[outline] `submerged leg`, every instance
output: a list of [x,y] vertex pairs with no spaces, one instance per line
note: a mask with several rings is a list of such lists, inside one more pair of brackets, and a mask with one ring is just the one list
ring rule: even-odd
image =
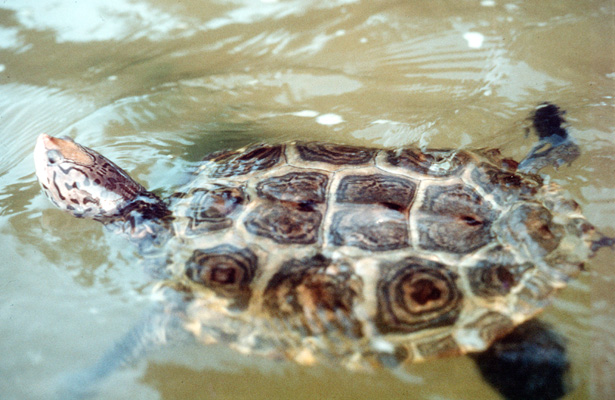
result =
[[539,105],[531,117],[535,131],[539,138],[539,142],[531,149],[529,153],[519,165],[518,170],[525,173],[535,173],[546,166],[551,165],[558,167],[565,164],[569,164],[577,158],[580,154],[579,147],[572,141],[563,125],[566,121],[563,117],[564,112],[559,109],[556,105],[549,103],[544,103]]
[[148,351],[167,343],[171,337],[175,340],[180,332],[186,333],[179,325],[178,320],[173,314],[169,314],[157,309],[150,312],[140,321],[109,350],[105,353],[99,361],[84,370],[62,377],[59,390],[57,392],[57,398],[74,400],[92,397],[95,393],[95,385],[121,367],[139,360],[145,356]]
[[484,378],[507,400],[556,400],[564,396],[568,390],[567,378],[566,374],[570,366],[566,353],[563,339],[545,324],[536,320],[532,320],[516,328],[512,333],[497,341],[486,351],[473,356]]

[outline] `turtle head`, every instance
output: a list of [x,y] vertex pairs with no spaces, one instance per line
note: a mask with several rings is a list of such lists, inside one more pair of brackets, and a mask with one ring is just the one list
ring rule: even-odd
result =
[[54,204],[61,209],[77,217],[94,219],[103,222],[116,218],[121,214],[122,210],[132,203],[140,196],[144,196],[148,193],[144,187],[135,181],[123,170],[103,156],[96,152],[79,144],[68,138],[56,138],[42,133],[37,140],[34,153],[34,158],[37,177],[45,193]]

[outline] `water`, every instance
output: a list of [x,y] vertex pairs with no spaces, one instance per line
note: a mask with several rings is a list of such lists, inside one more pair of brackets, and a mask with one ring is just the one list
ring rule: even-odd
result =
[[[579,201],[589,219],[604,233],[615,235],[615,157],[613,7],[612,1],[377,1],[332,0],[327,2],[261,0],[214,1],[128,0],[76,2],[65,0],[5,0],[0,6],[0,209],[0,395],[4,399],[46,399],[51,395],[59,375],[94,363],[149,307],[150,283],[134,251],[90,221],[75,220],[54,209],[41,193],[35,178],[31,155],[37,134],[68,135],[112,158],[147,187],[166,196],[186,177],[181,172],[208,151],[252,142],[309,139],[388,146],[414,144],[436,147],[501,147],[506,154],[519,160],[534,143],[523,135],[527,115],[536,104],[549,99],[566,109],[572,132],[584,154],[571,166],[548,172]],[[304,399],[494,399],[495,392],[481,380],[471,360],[462,357],[408,366],[409,383],[385,371],[364,375],[328,368],[310,368],[238,355],[224,348],[184,345],[156,351],[148,359],[119,371],[101,385],[99,398],[164,399]],[[588,271],[561,294],[543,317],[566,336],[573,365],[573,390],[566,399],[608,398],[614,396],[615,351],[611,339],[615,332],[613,251],[605,249],[588,264]]]

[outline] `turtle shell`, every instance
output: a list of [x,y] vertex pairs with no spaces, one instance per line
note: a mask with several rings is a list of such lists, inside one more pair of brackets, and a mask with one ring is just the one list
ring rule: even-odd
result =
[[234,151],[215,153],[205,158],[192,182],[176,195],[173,205],[175,234],[169,245],[169,279],[165,284],[186,293],[185,327],[206,342],[224,341],[244,351],[274,353],[309,364],[331,355],[349,366],[369,364],[375,360],[414,361],[481,350],[542,309],[554,292],[579,272],[589,253],[589,234],[592,229],[574,202],[565,200],[556,186],[544,184],[538,176],[517,173],[515,161],[504,159],[497,151],[382,149],[302,142],[273,145],[256,145]]

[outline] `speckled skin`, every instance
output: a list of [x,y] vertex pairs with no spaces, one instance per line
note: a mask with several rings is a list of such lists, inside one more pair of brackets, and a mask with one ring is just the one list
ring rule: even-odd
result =
[[[542,310],[554,293],[580,272],[584,261],[591,256],[590,241],[593,230],[574,201],[566,200],[557,186],[543,183],[539,176],[517,172],[517,162],[503,158],[497,150],[473,151],[363,148],[320,143],[291,143],[253,146],[229,152],[218,152],[206,157],[190,184],[182,188],[165,204],[98,153],[69,141],[43,135],[36,146],[37,174],[43,187],[55,203],[72,214],[97,219],[123,232],[156,256],[164,277],[155,291],[163,301],[172,304],[184,327],[205,343],[222,341],[242,352],[289,358],[305,365],[331,359],[350,368],[361,368],[375,364],[421,360],[484,350],[490,343]],[[116,200],[116,210],[96,215],[82,199],[91,197],[89,171],[96,171],[98,164],[115,166],[96,191]],[[130,188],[130,196],[120,194]]]

